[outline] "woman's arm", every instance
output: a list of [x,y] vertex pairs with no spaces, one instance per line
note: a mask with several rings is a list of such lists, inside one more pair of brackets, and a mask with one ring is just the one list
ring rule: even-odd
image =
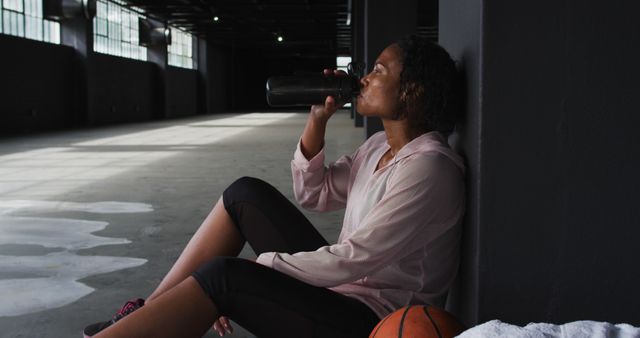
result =
[[258,258],[258,262],[316,286],[331,287],[357,280],[376,271],[414,251],[431,243],[443,234],[459,224],[464,211],[464,187],[461,174],[456,166],[443,156],[425,156],[400,169],[383,197],[363,220],[359,228],[341,243],[323,247],[313,252],[300,252],[292,255],[284,253],[263,253]]
[[[325,100],[324,105],[316,105],[312,106],[302,135],[291,164],[295,198],[301,206],[309,210],[322,211],[329,211],[344,208],[347,199],[349,179],[352,163],[352,156],[343,156],[327,166],[324,165],[324,141],[326,126],[328,121],[342,104],[329,95]],[[324,70],[325,76],[343,76],[343,72]]]
[[[323,147],[326,127],[327,123],[330,118],[337,110],[339,106],[333,97],[328,96],[325,100],[324,105],[312,105],[309,116],[301,138],[301,150],[304,156],[309,160],[316,156]],[[325,76],[341,76],[338,71],[334,71],[333,75],[331,70],[325,69],[324,74]]]

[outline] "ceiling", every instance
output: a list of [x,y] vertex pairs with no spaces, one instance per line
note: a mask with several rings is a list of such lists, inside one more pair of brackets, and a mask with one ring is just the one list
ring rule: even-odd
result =
[[[128,5],[142,9],[149,16],[216,43],[229,44],[259,51],[266,54],[287,55],[306,57],[325,57],[329,55],[351,55],[352,43],[352,27],[348,22],[351,10],[351,0],[161,0],[127,0]],[[437,0],[418,0],[418,14],[417,33],[437,39]],[[277,42],[278,36],[282,36],[282,42]],[[218,21],[213,20],[217,15]]]

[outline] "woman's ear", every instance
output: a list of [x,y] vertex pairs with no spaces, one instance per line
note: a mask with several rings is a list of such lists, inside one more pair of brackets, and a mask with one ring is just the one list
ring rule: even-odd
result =
[[422,110],[421,103],[421,98],[423,97],[425,90],[423,85],[412,82],[400,87],[399,100],[399,108],[398,119],[407,118],[415,112]]
[[406,104],[417,104],[422,96],[424,95],[425,90],[423,85],[414,82],[410,82],[412,83],[408,83],[400,89],[400,101]]

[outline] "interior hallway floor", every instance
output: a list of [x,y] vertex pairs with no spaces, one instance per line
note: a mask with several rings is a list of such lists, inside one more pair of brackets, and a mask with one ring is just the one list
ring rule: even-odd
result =
[[[211,115],[184,119],[50,133],[0,139],[0,337],[81,337],[82,328],[87,324],[109,319],[127,299],[148,296],[172,264],[225,188],[236,179],[243,176],[259,177],[272,184],[293,201],[290,160],[307,118],[307,113],[270,113]],[[325,146],[328,162],[342,154],[349,154],[364,141],[364,130],[354,127],[347,110],[337,112],[329,123]],[[338,238],[343,212],[320,214],[303,211],[331,243]],[[235,324],[235,333],[226,337],[254,337]],[[240,257],[256,257],[247,246]],[[207,337],[218,337],[209,331]]]

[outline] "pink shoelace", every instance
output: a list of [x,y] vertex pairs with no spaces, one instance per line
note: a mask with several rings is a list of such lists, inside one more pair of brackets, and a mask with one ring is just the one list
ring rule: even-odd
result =
[[113,323],[120,319],[138,309],[144,305],[144,300],[139,298],[140,299],[131,300],[126,302],[124,306],[117,312],[113,319]]

